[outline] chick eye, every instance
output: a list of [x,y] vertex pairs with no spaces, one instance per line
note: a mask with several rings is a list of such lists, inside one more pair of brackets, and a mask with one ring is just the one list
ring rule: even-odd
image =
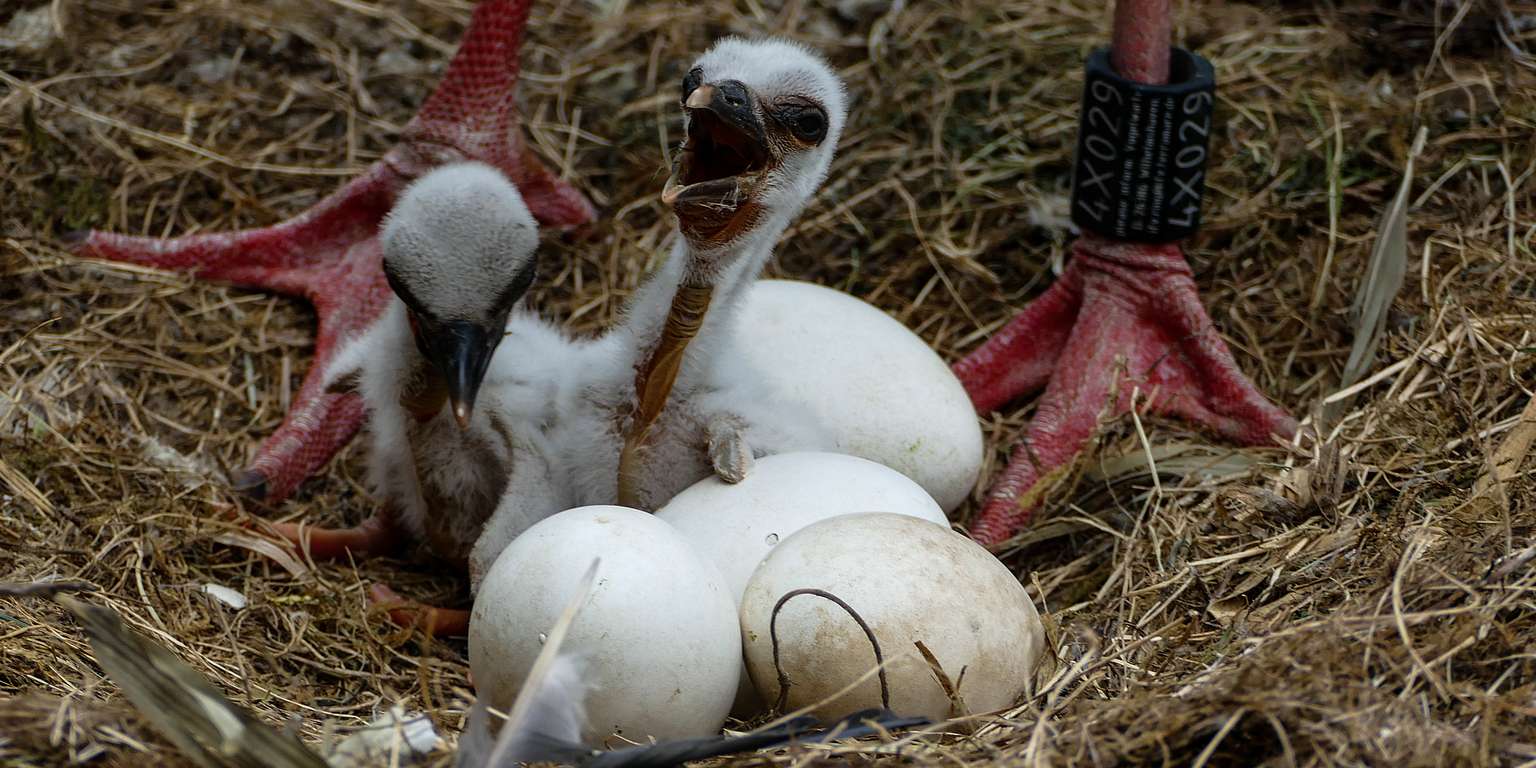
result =
[[703,73],[701,67],[694,67],[684,77],[682,83],[682,101],[686,101],[693,91],[697,89],[701,84],[703,79]]
[[827,118],[825,112],[818,106],[810,104],[792,103],[780,106],[779,118],[800,141],[812,144],[818,144],[825,138],[827,127]]
[[383,269],[387,282],[391,288],[412,313],[425,315],[424,306],[408,289],[405,282],[398,277],[386,259]]

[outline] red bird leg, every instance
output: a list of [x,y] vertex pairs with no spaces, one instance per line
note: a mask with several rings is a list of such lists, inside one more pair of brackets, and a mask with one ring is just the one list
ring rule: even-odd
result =
[[[1146,412],[1174,414],[1201,423],[1224,438],[1243,444],[1264,444],[1294,431],[1296,422],[1266,399],[1240,371],[1198,299],[1192,275],[1176,245],[1152,246],[1118,243],[1086,234],[1075,246],[1073,258],[1053,289],[1080,299],[1076,317],[1026,437],[1014,448],[1007,468],[996,481],[971,533],[976,540],[994,548],[1016,533],[1039,502],[1034,484],[1069,465],[1093,436],[1106,407],[1118,416],[1130,410],[1132,393],[1140,392]],[[1022,355],[1026,367],[1058,350],[1055,342],[1033,349],[1015,340],[1028,337],[1029,323],[1040,325],[1046,338],[1059,331],[1027,311],[1008,328],[955,367],[960,371],[981,370],[980,360],[1000,367],[1006,353]],[[980,378],[971,380],[973,396],[993,382]]]
[[[1046,386],[1036,414],[972,527],[972,538],[991,548],[999,548],[1026,523],[1046,489],[1040,482],[1066,469],[1092,438],[1106,409],[1115,417],[1128,412],[1134,392],[1141,392],[1146,412],[1177,415],[1203,425],[1227,439],[1244,444],[1263,444],[1294,433],[1296,421],[1272,403],[1241,373],[1200,302],[1190,271],[1177,244],[1142,245],[1085,234],[1075,245],[1073,258],[1056,284],[991,339],[954,366],[978,409],[984,412]],[[1111,62],[1121,76],[1152,84],[1166,83],[1169,73],[1171,20],[1167,0],[1122,0],[1117,4]]]
[[1115,7],[1111,43],[1110,61],[1117,73],[1126,78],[1150,85],[1166,84],[1169,76],[1173,22],[1171,11],[1171,0],[1117,0]]
[[486,0],[476,7],[463,42],[437,89],[403,130],[400,143],[360,176],[297,217],[271,227],[234,232],[191,235],[167,240],[93,232],[75,240],[76,251],[84,255],[166,269],[190,270],[199,277],[301,296],[315,305],[318,325],[315,359],[281,427],[262,444],[249,468],[234,475],[234,484],[246,492],[275,502],[289,495],[301,481],[322,467],[356,432],[365,414],[358,396],[325,393],[321,376],[339,346],[358,336],[380,316],[389,294],[380,266],[377,229],[401,190],[414,178],[443,163],[476,159],[497,166],[518,184],[531,211],[547,226],[573,226],[589,221],[595,213],[582,195],[548,171],[523,143],[514,106],[521,44],[532,0]]
[[451,609],[428,606],[402,598],[393,589],[383,584],[374,584],[369,591],[370,604],[384,607],[393,623],[402,627],[419,627],[428,635],[437,637],[450,636],[467,636],[469,627],[470,611],[462,609]]

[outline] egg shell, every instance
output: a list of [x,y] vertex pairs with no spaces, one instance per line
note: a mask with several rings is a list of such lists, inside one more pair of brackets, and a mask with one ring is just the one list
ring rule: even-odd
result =
[[746,295],[737,328],[739,352],[771,382],[783,402],[813,412],[833,440],[831,450],[870,459],[902,472],[925,488],[944,510],[951,511],[966,499],[975,484],[983,458],[983,437],[972,403],[948,365],[922,339],[882,311],[840,291],[797,281],[759,280]]
[[482,581],[471,615],[468,652],[478,695],[492,707],[508,710],[542,647],[543,635],[555,622],[595,557],[601,559],[591,595],[580,609],[560,652],[579,655],[588,689],[585,699],[587,726],[583,735],[588,745],[605,745],[614,732],[634,741],[704,737],[719,733],[737,690],[741,652],[739,626],[732,596],[715,566],[701,558],[681,535],[651,514],[619,506],[587,506],[564,511],[529,528],[503,551]]
[[[1044,629],[1038,613],[1017,578],[990,553],[966,537],[915,518],[889,514],[858,514],[837,517],[810,525],[780,543],[753,574],[742,600],[741,617],[744,647],[751,677],[764,697],[773,702],[780,693],[770,632],[773,610],[781,597],[798,589],[815,587],[843,599],[871,627],[886,658],[892,710],[941,720],[959,714],[913,643],[920,640],[934,655],[950,681],[960,681],[959,693],[969,714],[1013,706],[1029,690],[1044,647]],[[856,621],[836,603],[816,595],[804,594],[790,598],[780,611],[777,626],[781,663],[790,680],[787,710],[818,704],[876,667],[874,650]],[[822,719],[840,717],[863,708],[881,706],[879,682],[873,675],[848,693],[812,710]]]

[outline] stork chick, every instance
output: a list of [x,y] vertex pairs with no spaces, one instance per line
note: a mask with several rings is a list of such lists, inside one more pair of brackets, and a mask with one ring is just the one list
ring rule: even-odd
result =
[[654,510],[681,490],[713,472],[728,481],[739,481],[749,470],[753,455],[822,448],[825,441],[810,416],[779,405],[746,361],[730,348],[731,330],[746,288],[759,276],[781,234],[812,197],[827,174],[846,115],[844,86],[822,57],[791,41],[725,38],[700,57],[682,80],[680,97],[687,132],[661,196],[677,217],[677,237],[662,270],[643,285],[628,307],[624,322],[600,341],[619,362],[606,368],[625,379],[586,389],[598,421],[573,425],[577,433],[560,445],[574,447],[585,460],[572,464],[579,489],[615,489],[608,501]]
[[[495,169],[476,162],[438,168],[409,187],[382,228],[383,271],[395,295],[380,322],[370,333],[346,348],[328,373],[333,387],[355,386],[369,407],[370,481],[383,502],[380,516],[356,528],[332,531],[288,528],[284,534],[306,541],[315,556],[377,553],[405,539],[425,543],[435,555],[465,566],[471,547],[514,475],[533,475],[518,487],[526,495],[530,487],[547,484],[549,450],[542,431],[562,391],[573,344],[534,315],[516,308],[536,276],[537,225],[517,190]],[[552,497],[543,503],[558,512],[560,500]]]

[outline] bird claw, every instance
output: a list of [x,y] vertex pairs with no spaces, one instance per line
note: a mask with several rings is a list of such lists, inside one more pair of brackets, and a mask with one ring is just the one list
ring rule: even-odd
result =
[[231,487],[236,491],[254,500],[260,501],[266,498],[268,491],[268,485],[266,477],[259,472],[249,469],[242,469],[231,474],[230,479]]
[[1101,415],[1122,416],[1134,406],[1145,412],[1179,415],[1240,444],[1259,445],[1293,434],[1297,422],[1271,402],[1242,374],[1201,304],[1189,268],[1177,246],[1123,245],[1085,235],[1060,279],[998,334],[954,366],[979,411],[990,410],[1044,385],[1045,391],[1027,432],[1013,450],[1008,465],[996,480],[972,529],[973,539],[995,549],[1021,529],[1041,500],[1037,484],[1062,472],[1096,434]]
[[281,427],[264,441],[250,467],[231,478],[240,491],[269,502],[281,501],[347,443],[363,423],[364,413],[360,397],[327,393],[320,379],[341,341],[357,337],[381,315],[390,294],[380,266],[377,228],[408,181],[445,161],[480,160],[496,166],[517,183],[531,211],[545,225],[574,226],[592,220],[594,210],[580,193],[546,169],[520,139],[514,111],[519,50],[531,0],[486,0],[476,6],[462,43],[440,84],[403,132],[403,140],[385,158],[313,207],[284,222],[263,229],[194,235],[166,240],[98,232],[72,233],[64,241],[81,255],[165,269],[188,270],[199,277],[301,296],[314,303],[318,320],[314,362]]
[[741,483],[751,471],[754,464],[754,456],[745,434],[745,424],[738,418],[731,416],[719,416],[711,420],[708,429],[708,451],[713,469],[717,477],[729,484]]

